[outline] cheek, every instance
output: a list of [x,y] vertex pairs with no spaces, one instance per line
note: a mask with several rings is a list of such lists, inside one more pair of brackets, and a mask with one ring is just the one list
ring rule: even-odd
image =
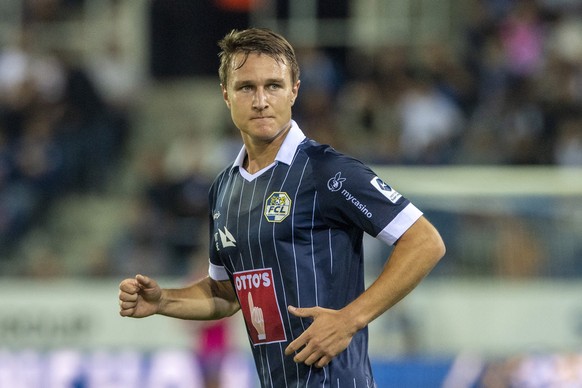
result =
[[242,119],[246,116],[245,112],[240,105],[235,104],[231,104],[230,107],[230,111],[231,117],[235,122],[240,120],[237,119]]
[[243,110],[244,109],[244,105],[239,101],[235,101],[231,100],[229,103],[229,107],[232,112],[239,112]]
[[230,99],[226,101],[227,106],[231,111],[232,112],[241,110],[241,102],[238,100],[234,98],[230,98]]

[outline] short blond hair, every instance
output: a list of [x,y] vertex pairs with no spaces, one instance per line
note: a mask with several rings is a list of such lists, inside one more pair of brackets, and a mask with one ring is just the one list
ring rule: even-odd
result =
[[[293,48],[289,42],[282,36],[266,28],[251,28],[243,30],[233,30],[217,43],[222,51],[219,54],[220,63],[219,72],[220,83],[225,87],[227,86],[228,78],[231,71],[243,66],[250,53],[265,54],[279,62],[285,63],[289,66],[291,73],[291,80],[293,84],[299,80],[300,71],[297,59]],[[233,67],[233,59],[235,55],[243,52],[244,58],[242,62]]]

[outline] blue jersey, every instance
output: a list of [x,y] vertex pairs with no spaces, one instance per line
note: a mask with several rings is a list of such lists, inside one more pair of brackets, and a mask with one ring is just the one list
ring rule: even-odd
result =
[[364,276],[362,240],[364,232],[392,244],[421,216],[421,212],[362,163],[305,137],[294,121],[273,164],[252,175],[242,168],[245,152],[243,147],[235,163],[218,176],[210,190],[210,276],[216,280],[230,280],[235,288],[245,321],[260,381],[263,387],[375,387],[368,356],[368,334],[366,328],[356,333],[347,349],[336,357],[323,369],[295,363],[292,356],[285,356],[284,351],[288,344],[302,334],[310,324],[310,320],[296,317],[287,311],[287,306],[308,307],[319,306],[332,309],[341,309],[359,296],[364,290]]

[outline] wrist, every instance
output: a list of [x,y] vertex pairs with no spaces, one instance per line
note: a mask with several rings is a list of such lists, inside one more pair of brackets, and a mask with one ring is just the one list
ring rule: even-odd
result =
[[366,309],[360,308],[356,301],[354,301],[342,309],[342,311],[344,314],[345,324],[352,329],[354,333],[365,328],[370,322],[370,320],[368,317],[368,310]]
[[155,309],[155,314],[162,315],[166,315],[167,306],[168,302],[168,294],[167,296],[168,290],[166,289],[161,289],[160,296],[157,302],[156,311]]

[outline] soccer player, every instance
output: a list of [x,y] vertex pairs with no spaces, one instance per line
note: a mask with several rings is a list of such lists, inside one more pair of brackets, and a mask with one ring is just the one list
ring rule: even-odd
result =
[[[367,325],[402,299],[426,276],[444,254],[445,248],[439,233],[417,208],[361,162],[306,137],[292,117],[292,108],[300,88],[300,72],[293,48],[283,37],[269,30],[253,28],[229,33],[218,43],[221,49],[219,73],[223,97],[234,123],[241,133],[244,145],[234,163],[219,174],[210,190],[210,249],[209,276],[181,289],[163,289],[151,278],[141,275],[121,281],[119,295],[120,315],[136,318],[159,314],[177,318],[199,320],[219,319],[242,311],[262,387],[375,387],[369,360]],[[370,287],[365,290],[362,243],[364,232],[394,246],[386,265]]]

